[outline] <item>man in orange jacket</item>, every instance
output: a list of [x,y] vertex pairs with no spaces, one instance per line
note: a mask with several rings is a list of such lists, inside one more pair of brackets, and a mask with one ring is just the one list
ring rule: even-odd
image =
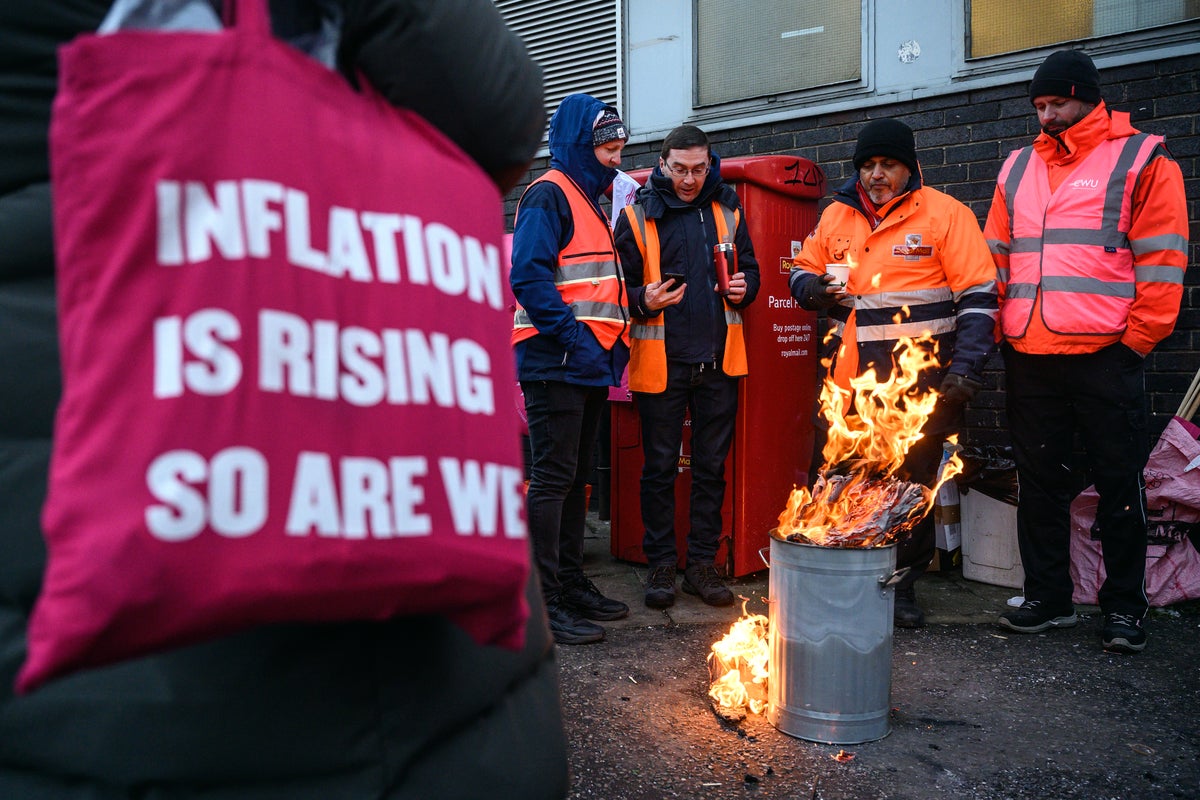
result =
[[[933,336],[940,367],[921,372],[916,390],[923,394],[936,390],[940,400],[922,429],[924,436],[906,455],[901,476],[931,486],[940,465],[945,439],[962,428],[965,407],[982,385],[981,369],[995,345],[996,292],[993,267],[976,217],[963,203],[923,183],[912,130],[900,120],[884,118],[869,122],[859,133],[853,158],[854,177],[838,188],[816,227],[805,241],[789,277],[790,292],[805,310],[828,309],[832,333],[823,350],[823,362],[835,384],[849,391],[851,379],[874,369],[880,381],[893,372],[894,347],[900,337]],[[916,600],[914,584],[936,553],[933,519],[927,515],[897,548],[897,565],[911,570],[895,589],[894,622],[901,627],[923,627],[924,615]],[[844,288],[834,283],[827,266],[850,265]],[[824,446],[824,430],[817,428],[817,449]]]
[[1075,432],[1080,433],[1099,500],[1094,533],[1101,541],[1107,577],[1098,595],[1104,618],[1101,634],[1104,650],[1136,653],[1144,648],[1146,515],[1143,469],[1149,450],[1144,381],[1144,357],[1173,330],[1181,301],[1189,231],[1181,169],[1165,149],[1162,137],[1141,133],[1130,125],[1128,113],[1110,111],[1102,100],[1099,74],[1091,59],[1081,51],[1063,50],[1051,54],[1037,70],[1028,90],[1042,130],[1031,146],[1011,152],[999,175],[985,231],[998,272],[1009,422],[1019,480],[1018,541],[1025,573],[1024,604],[999,616],[1000,627],[1027,634],[1076,625],[1070,559],[1071,458]]

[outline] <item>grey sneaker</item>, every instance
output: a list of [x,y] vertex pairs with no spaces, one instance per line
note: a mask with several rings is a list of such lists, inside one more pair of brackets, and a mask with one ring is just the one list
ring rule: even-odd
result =
[[675,601],[675,589],[676,567],[672,565],[662,565],[664,566],[653,567],[647,578],[645,594],[645,605],[651,608],[664,609],[673,605]]
[[1053,628],[1067,628],[1076,626],[1078,619],[1071,604],[1061,608],[1050,608],[1041,601],[1027,600],[1018,608],[1001,614],[997,621],[1000,627],[1022,633],[1037,633]]
[[729,606],[735,602],[735,598],[731,590],[727,587],[714,566],[710,564],[688,565],[684,571],[682,586],[684,592],[699,596],[704,603],[713,606]]
[[1104,624],[1101,632],[1102,646],[1105,651],[1120,653],[1137,653],[1143,650],[1146,644],[1146,634],[1142,627],[1142,620],[1131,614],[1106,614]]

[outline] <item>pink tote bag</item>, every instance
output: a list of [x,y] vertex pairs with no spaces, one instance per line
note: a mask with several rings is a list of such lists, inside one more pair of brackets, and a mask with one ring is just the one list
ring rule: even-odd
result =
[[51,153],[64,393],[58,410],[48,496],[43,515],[49,566],[29,624],[28,653],[16,686],[23,693],[58,675],[272,622],[387,619],[399,615],[444,614],[481,644],[519,648],[528,611],[523,592],[529,569],[518,424],[510,404],[514,380],[501,258],[502,208],[496,188],[468,157],[418,116],[351,89],[342,78],[271,36],[263,0],[236,0],[236,24],[218,33],[125,32],[81,37],[61,50],[61,86],[51,117]]

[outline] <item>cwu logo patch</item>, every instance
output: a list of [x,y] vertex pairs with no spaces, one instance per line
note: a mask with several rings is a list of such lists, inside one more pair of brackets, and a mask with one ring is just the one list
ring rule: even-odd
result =
[[922,234],[909,233],[911,234],[906,234],[904,244],[895,245],[892,250],[893,256],[902,257],[907,261],[915,261],[925,257],[931,257],[933,254],[933,246],[922,244]]

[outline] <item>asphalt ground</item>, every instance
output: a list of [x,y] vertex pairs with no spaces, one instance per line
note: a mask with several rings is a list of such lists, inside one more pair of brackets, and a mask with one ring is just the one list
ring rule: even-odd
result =
[[[646,608],[641,599],[646,567],[610,556],[608,525],[590,515],[585,570],[602,591],[631,605],[628,619],[604,623],[606,640],[594,645],[558,647],[562,704],[570,751],[573,799],[654,800],[661,798],[797,798],[801,800],[944,798],[987,800],[1139,800],[1200,798],[1200,602],[1151,611],[1148,649],[1137,655],[1107,654],[1100,648],[1098,608],[1077,605],[1080,621],[1077,627],[1034,635],[1012,634],[995,627],[995,619],[1018,590],[966,580],[956,568],[923,576],[915,587],[929,624],[920,630],[898,629],[893,632],[889,734],[877,741],[851,745],[824,745],[787,735],[757,713],[735,723],[716,715],[708,696],[707,653],[741,614],[741,608],[712,608],[679,591],[675,606],[664,611]],[[766,614],[767,571],[730,581],[750,613]]]

